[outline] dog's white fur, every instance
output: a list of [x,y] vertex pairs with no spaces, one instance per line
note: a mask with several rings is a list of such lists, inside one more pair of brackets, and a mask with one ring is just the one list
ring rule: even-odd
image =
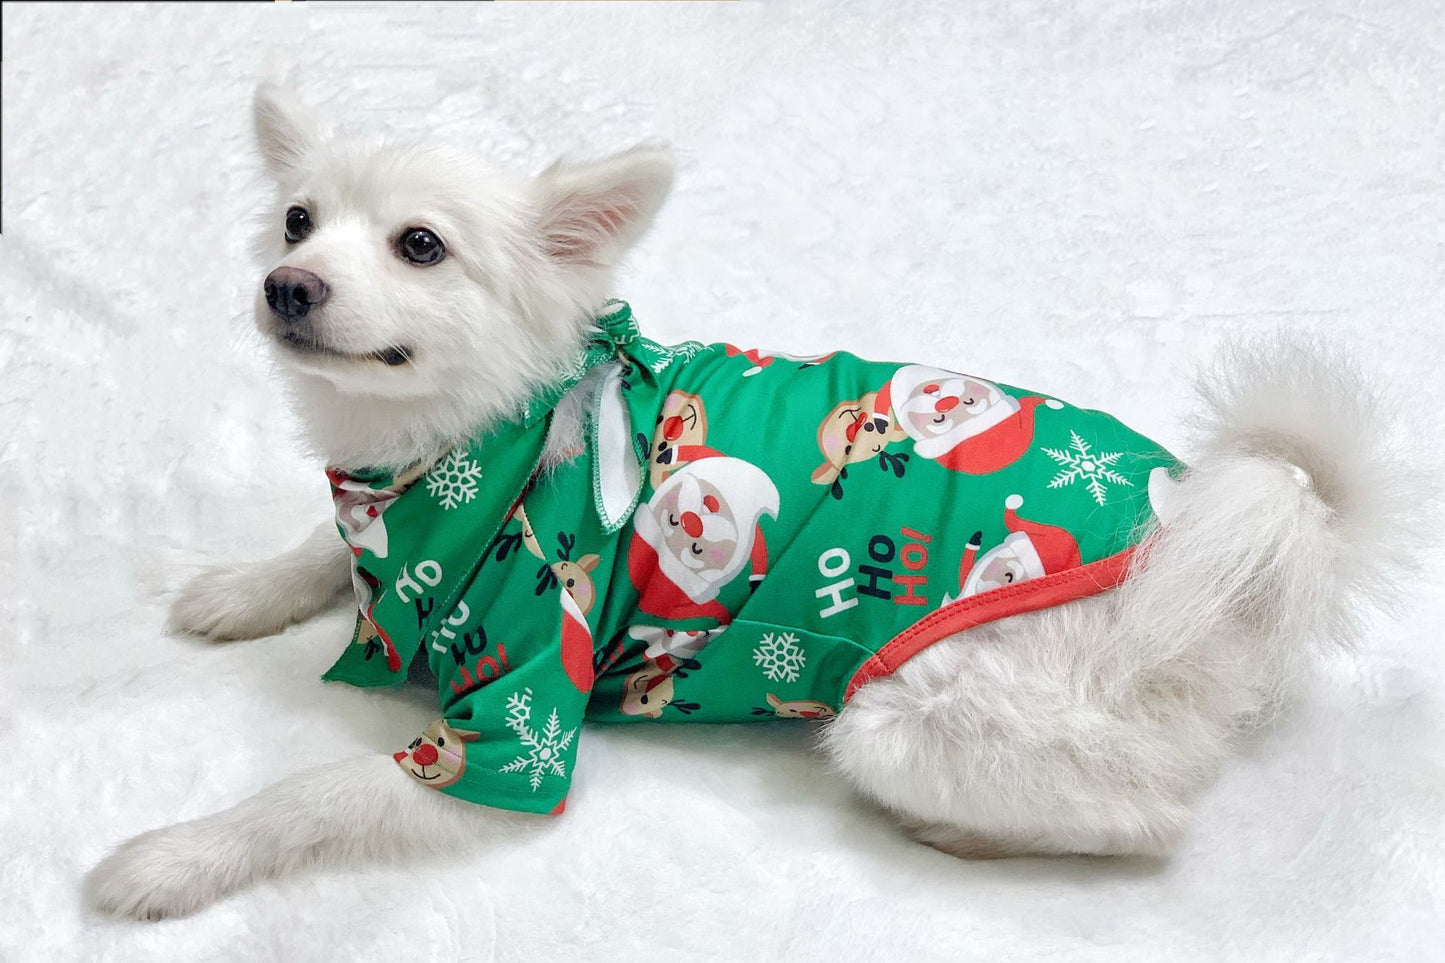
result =
[[[1117,591],[988,625],[944,640],[860,691],[823,733],[823,746],[838,772],[925,842],[965,857],[1032,853],[1161,854],[1177,843],[1189,820],[1189,799],[1210,782],[1244,735],[1276,711],[1313,652],[1350,640],[1359,602],[1386,599],[1410,547],[1412,496],[1388,447],[1389,426],[1366,380],[1318,347],[1283,340],[1256,350],[1229,352],[1199,380],[1207,410],[1191,472],[1178,491],[1177,514]],[[258,137],[281,194],[267,232],[269,264],[305,268],[324,278],[333,292],[315,319],[317,335],[338,350],[361,355],[401,344],[414,352],[408,364],[302,356],[277,343],[294,402],[318,455],[345,466],[401,466],[440,452],[560,373],[607,292],[612,268],[646,228],[671,186],[671,164],[663,151],[643,147],[594,164],[558,165],[534,179],[518,178],[451,151],[340,139],[285,93],[263,86],[256,101]],[[303,771],[220,814],[135,837],[103,861],[88,879],[95,904],[112,913],[153,919],[190,912],[255,881],[315,862],[403,855],[428,840],[482,838],[538,819],[467,804],[418,786],[382,755]],[[318,612],[348,585],[346,547],[327,526],[300,547],[266,564],[216,569],[187,584],[173,608],[174,626],[215,639],[259,636]],[[446,260],[424,269],[401,261],[390,249],[398,230],[431,227],[449,246]],[[548,456],[560,460],[579,442],[583,386],[563,402]],[[280,247],[282,212],[299,201],[311,208],[319,230],[293,250]],[[258,294],[257,325],[272,333],[273,318]]]

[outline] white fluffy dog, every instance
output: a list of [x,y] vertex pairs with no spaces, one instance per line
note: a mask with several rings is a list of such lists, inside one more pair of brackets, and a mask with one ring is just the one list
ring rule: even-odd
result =
[[[1167,853],[1189,822],[1189,804],[1249,731],[1274,712],[1312,654],[1349,640],[1358,603],[1380,597],[1403,565],[1413,503],[1382,440],[1388,435],[1366,381],[1316,349],[1280,341],[1262,351],[1231,350],[1200,380],[1208,417],[1168,528],[1149,544],[1120,588],[1062,606],[987,624],[934,644],[891,675],[865,685],[823,732],[822,747],[844,779],[892,812],[914,837],[956,855]],[[267,234],[272,283],[257,291],[256,322],[275,349],[309,439],[328,465],[402,467],[463,440],[563,373],[610,288],[614,266],[646,229],[669,191],[673,168],[665,151],[642,146],[593,164],[557,164],[535,178],[517,177],[450,150],[341,139],[288,94],[263,86],[255,103],[260,146],[280,191]],[[105,859],[89,877],[91,896],[104,911],[146,919],[185,914],[257,880],[319,862],[397,855],[426,841],[512,832],[541,818],[488,809],[425,790],[380,754],[303,770],[222,813],[137,836]],[[214,569],[186,585],[173,607],[174,626],[215,640],[264,636],[315,614],[349,587],[349,551],[328,520],[302,546],[264,564]],[[554,461],[578,444],[586,380],[560,407],[547,448]],[[277,321],[287,299],[304,301],[311,317],[303,329]]]

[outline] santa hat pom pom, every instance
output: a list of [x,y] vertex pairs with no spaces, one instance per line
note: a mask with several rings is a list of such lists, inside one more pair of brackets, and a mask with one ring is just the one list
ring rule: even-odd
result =
[[1017,511],[1023,504],[1023,497],[1017,494],[1010,494],[1005,501],[1005,508],[1011,510]]

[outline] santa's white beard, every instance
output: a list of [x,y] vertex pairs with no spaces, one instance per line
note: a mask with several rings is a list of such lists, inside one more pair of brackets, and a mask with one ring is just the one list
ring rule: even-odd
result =
[[[701,604],[716,598],[718,592],[740,572],[747,558],[747,548],[733,519],[719,514],[706,514],[700,487],[695,479],[685,475],[677,477],[675,488],[676,499],[664,497],[656,507],[638,513],[634,524],[636,533],[657,553],[659,570],[695,603]],[[670,513],[680,519],[685,512],[697,513],[703,522],[703,533],[695,539],[686,536],[681,526],[673,527],[668,517]],[[711,560],[719,546],[725,547],[726,561],[720,565]],[[696,555],[690,549],[695,542],[704,548],[703,555]]]

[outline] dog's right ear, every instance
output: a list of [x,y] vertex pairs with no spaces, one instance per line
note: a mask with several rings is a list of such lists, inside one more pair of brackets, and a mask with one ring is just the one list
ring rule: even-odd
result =
[[263,83],[257,88],[254,100],[254,117],[256,133],[262,154],[270,171],[279,178],[295,171],[316,148],[331,136],[331,128],[291,90],[269,83]]

